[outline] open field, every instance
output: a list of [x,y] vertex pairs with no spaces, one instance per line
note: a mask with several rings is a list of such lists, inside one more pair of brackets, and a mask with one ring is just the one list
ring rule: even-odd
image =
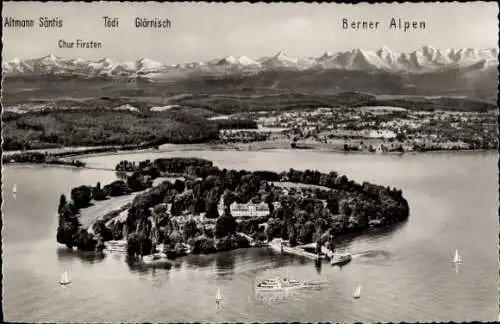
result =
[[[92,203],[93,205],[86,208],[80,209],[80,221],[83,227],[86,228],[90,226],[94,222],[99,219],[101,219],[107,214],[111,212],[119,209],[126,204],[131,203],[136,196],[150,189],[147,189],[143,191],[134,192],[127,195],[115,197],[100,201],[93,201]],[[153,187],[158,185],[164,181],[168,178],[161,177],[157,178],[153,182]]]

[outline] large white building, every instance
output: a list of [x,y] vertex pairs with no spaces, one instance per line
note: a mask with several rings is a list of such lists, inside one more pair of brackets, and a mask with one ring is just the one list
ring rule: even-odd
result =
[[[230,212],[233,217],[255,217],[266,216],[270,213],[268,205],[266,203],[262,202],[258,204],[255,204],[251,202],[245,204],[241,204],[234,201],[230,206]],[[218,211],[219,215],[224,215],[224,200],[221,196],[218,206]]]

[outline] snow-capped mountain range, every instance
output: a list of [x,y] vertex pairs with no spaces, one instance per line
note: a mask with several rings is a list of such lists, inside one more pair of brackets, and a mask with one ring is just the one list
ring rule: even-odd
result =
[[436,49],[429,46],[425,46],[410,53],[396,53],[385,47],[375,51],[356,49],[349,51],[332,53],[327,51],[319,57],[299,58],[289,57],[283,50],[273,56],[254,59],[244,56],[236,58],[232,56],[216,59],[206,62],[195,62],[183,64],[168,65],[145,58],[132,61],[117,63],[106,57],[97,61],[87,61],[80,59],[68,59],[50,55],[37,59],[22,60],[16,59],[2,63],[2,72],[5,76],[14,75],[81,75],[89,77],[99,76],[118,77],[135,77],[158,78],[179,77],[193,73],[219,74],[244,73],[253,73],[270,70],[321,70],[384,71],[399,73],[421,73],[465,68],[479,70],[498,67],[498,48],[484,49],[465,48],[461,49]]

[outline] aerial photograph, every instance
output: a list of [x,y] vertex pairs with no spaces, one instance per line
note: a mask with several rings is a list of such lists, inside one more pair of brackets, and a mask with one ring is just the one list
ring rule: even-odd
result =
[[203,322],[207,323],[248,322],[436,322],[497,321],[499,316],[498,82],[498,5],[493,2],[343,4],[337,3],[302,3],[102,2],[5,2],[2,13],[2,319],[11,322],[89,323],[94,322]]

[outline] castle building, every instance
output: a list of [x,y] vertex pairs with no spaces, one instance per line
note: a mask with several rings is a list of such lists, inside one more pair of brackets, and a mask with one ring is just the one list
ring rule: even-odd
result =
[[[269,208],[267,204],[263,202],[256,204],[250,202],[243,204],[238,203],[234,201],[230,206],[230,212],[233,217],[255,217],[266,216],[270,214]],[[219,215],[224,215],[224,200],[222,196],[219,201],[218,207],[218,211]]]

